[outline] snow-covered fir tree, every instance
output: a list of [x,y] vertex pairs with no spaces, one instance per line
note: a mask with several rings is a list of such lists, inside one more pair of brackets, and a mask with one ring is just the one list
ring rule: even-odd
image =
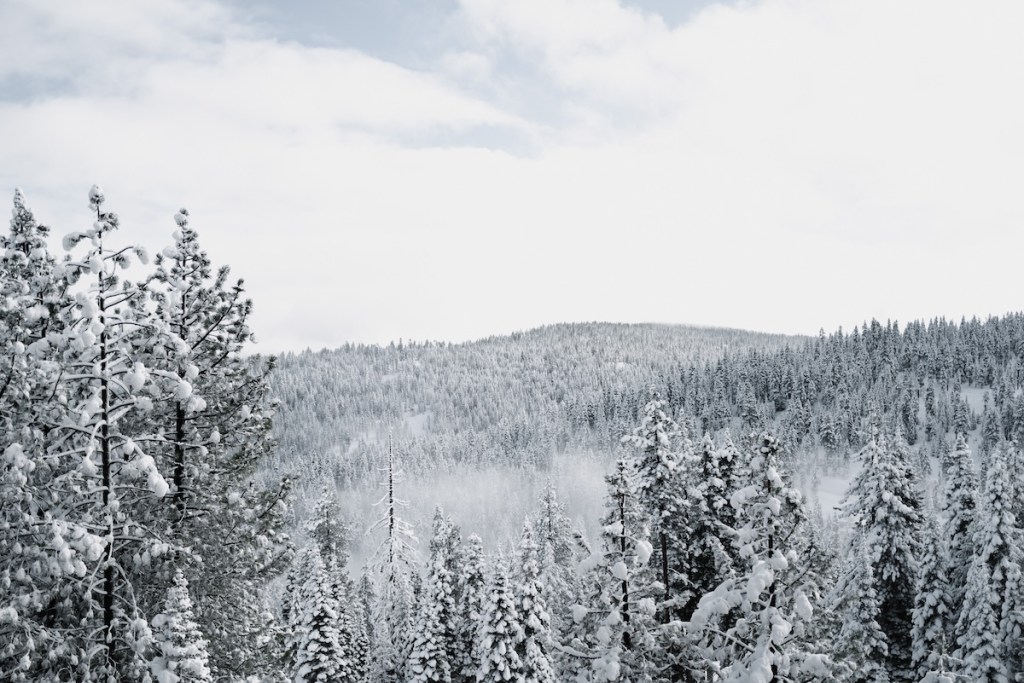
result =
[[921,681],[931,674],[937,674],[950,668],[949,656],[952,649],[947,639],[951,618],[949,580],[947,569],[949,565],[945,542],[934,519],[928,519],[925,524],[922,542],[922,553],[916,590],[912,639],[913,644],[912,663]]
[[368,673],[371,668],[372,662],[371,658],[376,649],[376,632],[373,611],[377,601],[376,589],[370,572],[364,567],[357,587],[357,599],[359,603],[358,613],[362,618],[362,630],[365,640],[365,651],[363,657],[364,662],[363,667],[364,672]]
[[670,569],[679,571],[672,553],[674,536],[678,535],[678,523],[686,517],[683,509],[685,488],[679,469],[680,447],[688,449],[689,444],[681,434],[678,426],[665,412],[665,403],[654,393],[645,407],[642,423],[631,436],[624,437],[624,442],[632,444],[637,450],[636,461],[636,495],[643,509],[649,511],[651,532],[655,541],[654,565],[663,588],[661,615],[662,621],[669,621],[674,610],[670,602],[676,581]]
[[428,574],[419,603],[412,639],[412,649],[407,666],[407,679],[412,683],[449,683],[452,679],[451,673],[455,635],[455,616],[454,579],[449,570],[449,556],[452,551],[448,543],[451,533],[451,527],[439,507],[435,512]]
[[[287,569],[292,554],[290,538],[284,531],[286,506],[291,493],[288,479],[271,479],[268,487],[256,483],[255,475],[271,451],[270,431],[273,408],[268,399],[267,377],[274,363],[245,355],[253,336],[248,324],[254,304],[245,296],[243,280],[229,281],[230,271],[226,266],[216,269],[201,246],[187,210],[181,209],[175,217],[174,243],[156,256],[156,268],[149,284],[158,320],[174,334],[172,342],[156,346],[144,360],[148,372],[169,382],[173,388],[172,400],[153,403],[147,419],[161,426],[162,439],[155,440],[151,449],[162,470],[170,474],[170,507],[165,511],[164,537],[185,541],[196,559],[183,568],[193,587],[198,618],[210,642],[211,667],[218,676],[247,676],[267,670],[275,656],[268,633],[274,623],[262,595],[269,583]],[[166,572],[156,571],[156,583],[167,580]]]
[[[552,639],[557,642],[568,642],[573,624],[571,607],[579,601],[579,588],[577,547],[574,540],[571,522],[552,482],[548,480],[542,493],[537,511],[533,519],[533,535],[538,547],[539,574],[547,604]],[[575,660],[554,649],[549,654],[556,671],[567,678],[574,670]]]
[[411,525],[400,517],[400,510],[409,504],[396,496],[396,487],[399,473],[395,467],[393,450],[389,450],[389,457],[384,484],[385,493],[377,505],[383,506],[383,513],[369,531],[384,531],[384,537],[378,547],[372,565],[377,576],[378,596],[373,612],[375,624],[374,648],[371,657],[373,664],[372,677],[383,683],[404,683],[408,656],[413,643],[411,629],[415,613],[413,579],[419,575],[414,571],[417,563],[416,538]]
[[635,464],[633,460],[619,458],[612,473],[606,476],[608,490],[605,516],[602,520],[601,547],[580,564],[589,592],[582,595],[586,602],[574,608],[574,619],[583,627],[570,646],[582,658],[591,660],[589,669],[578,663],[578,681],[626,680],[644,680],[658,666],[653,657],[656,653],[655,642],[656,592],[661,586],[648,580],[646,569],[653,552],[648,524],[649,516],[642,508],[637,494]]
[[480,683],[524,683],[523,663],[516,646],[524,639],[522,624],[516,605],[516,600],[507,575],[507,570],[500,561],[493,569],[493,575],[488,584],[480,630],[478,634],[479,642],[477,649],[480,657],[476,679]]
[[342,566],[347,566],[351,541],[351,530],[338,502],[336,492],[326,485],[321,493],[312,516],[306,525],[307,532],[311,540],[316,543],[323,558],[336,557]]
[[911,661],[911,639],[922,519],[920,495],[916,487],[916,479],[898,442],[881,434],[876,427],[872,427],[872,438],[860,454],[862,469],[849,488],[843,509],[853,525],[850,536],[850,554],[859,547],[867,554],[872,565],[879,610],[878,621],[886,638],[888,653],[886,664],[890,677],[895,681],[911,681],[914,676]]
[[522,533],[516,567],[517,571],[515,595],[522,624],[524,640],[521,646],[521,656],[525,683],[556,683],[555,672],[548,654],[551,641],[550,618],[544,593],[544,584],[541,579],[538,552],[530,522],[526,520]]
[[688,536],[675,542],[685,544],[682,554],[685,558],[689,595],[681,611],[681,619],[687,620],[696,608],[701,596],[712,590],[728,577],[739,560],[733,541],[736,523],[736,512],[729,502],[733,494],[741,488],[738,469],[740,454],[731,441],[718,449],[707,434],[699,445],[697,454],[686,461],[689,471],[686,500],[688,504],[686,508]]
[[338,603],[333,594],[330,577],[316,547],[307,550],[310,559],[308,565],[310,573],[306,578],[298,622],[302,629],[296,634],[297,644],[291,677],[294,683],[344,683],[355,680],[356,673],[340,642],[337,626],[339,620]]
[[354,587],[345,567],[336,555],[328,557],[324,564],[324,569],[331,597],[334,601],[336,616],[335,626],[339,648],[339,660],[337,670],[338,679],[350,683],[364,680],[368,656],[368,648],[363,629],[364,619],[359,601],[356,599]]
[[831,597],[832,620],[836,623],[836,633],[833,646],[836,665],[836,674],[839,680],[854,683],[887,683],[891,680],[887,669],[888,649],[887,639],[879,624],[879,603],[875,586],[874,570],[862,538],[859,543],[847,557],[845,569],[841,574]]
[[945,477],[943,504],[944,525],[943,534],[948,543],[949,608],[950,612],[948,624],[950,629],[959,621],[967,585],[967,576],[974,554],[974,522],[976,514],[978,491],[972,456],[964,435],[957,434],[955,447],[947,456],[944,473]]
[[354,584],[348,572],[349,548],[351,542],[349,526],[343,515],[335,493],[328,487],[324,487],[311,519],[305,525],[312,542],[316,544],[328,575],[332,594],[337,603],[338,620],[336,626],[339,642],[346,660],[350,662],[351,671],[344,674],[354,681],[355,672],[362,672],[366,669],[369,648],[366,632],[366,618]]
[[1023,534],[1012,511],[1012,499],[1008,494],[1012,489],[1006,465],[1006,446],[999,446],[991,455],[986,475],[984,491],[980,501],[974,535],[975,552],[967,577],[967,589],[961,614],[957,626],[957,658],[962,661],[962,675],[972,681],[994,683],[1009,681],[1021,671],[1016,668],[1021,660],[1021,649],[1024,645],[1024,619],[1021,576]]
[[167,590],[162,611],[152,619],[155,655],[149,665],[159,683],[212,683],[213,679],[208,663],[207,643],[195,619],[188,583],[182,572],[175,573],[174,584]]
[[287,671],[294,668],[296,653],[303,634],[304,605],[310,601],[311,596],[308,592],[313,584],[307,580],[314,574],[317,553],[312,552],[315,546],[300,549],[295,555],[292,565],[287,573],[281,603],[281,610],[284,627],[280,635],[283,642],[281,649],[282,664]]
[[[755,439],[749,465],[751,482],[732,496],[731,504],[736,509],[738,522],[736,542],[744,568],[702,598],[690,622],[690,628],[699,635],[708,657],[703,666],[712,672],[720,667],[723,680],[737,683],[751,681],[774,683],[792,679],[822,680],[830,671],[829,660],[810,639],[813,632],[810,628],[819,588],[802,555],[807,546],[803,533],[806,517],[801,494],[791,486],[779,465],[780,443],[767,432]],[[722,617],[736,614],[736,621],[730,626],[722,622]]]
[[76,465],[53,458],[48,451],[48,432],[62,411],[52,392],[61,382],[61,351],[67,344],[59,312],[69,306],[64,269],[49,252],[46,238],[50,229],[38,223],[20,191],[16,189],[9,234],[0,236],[0,358],[4,359],[0,369],[0,615],[0,679],[15,681],[42,680],[69,655],[68,639],[45,614],[63,601],[59,593],[66,577],[85,566],[74,545],[61,541],[77,528],[66,500],[52,495],[56,491],[69,491],[80,485]]
[[455,642],[452,665],[452,680],[461,683],[471,683],[475,681],[481,658],[478,635],[482,622],[487,586],[484,551],[482,541],[478,535],[472,534],[468,539],[462,554],[463,561],[458,582],[459,588],[459,598],[456,608],[455,631]]

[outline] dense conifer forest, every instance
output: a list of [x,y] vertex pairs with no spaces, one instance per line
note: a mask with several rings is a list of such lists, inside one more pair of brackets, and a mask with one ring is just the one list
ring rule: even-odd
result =
[[[1006,682],[1024,679],[1024,486],[1020,477],[1024,431],[1024,313],[980,320],[869,323],[809,338],[657,325],[566,324],[463,344],[401,342],[268,357],[254,355],[244,283],[208,256],[185,208],[168,221],[169,244],[153,257],[125,236],[100,187],[91,188],[83,230],[64,236],[62,257],[19,191],[0,254],[0,681],[22,681],[567,682]],[[597,464],[604,472],[601,518],[582,525],[565,512],[566,480],[543,485],[527,516],[501,532],[474,527],[437,507],[428,525],[407,518],[409,481],[439,471],[455,472],[468,488],[491,467],[543,478],[568,454]],[[359,525],[346,511],[346,501],[380,484],[380,499]],[[824,506],[818,494],[823,478],[843,482],[842,502]],[[376,549],[358,564],[353,551],[368,537]]]

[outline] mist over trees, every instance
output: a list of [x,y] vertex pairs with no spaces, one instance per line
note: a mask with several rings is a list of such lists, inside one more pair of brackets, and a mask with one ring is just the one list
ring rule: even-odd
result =
[[[99,187],[93,187],[83,230],[64,237],[62,258],[51,253],[50,235],[17,191],[9,230],[0,243],[0,680],[18,681],[573,682],[1012,681],[1024,677],[1024,489],[1015,473],[1024,461],[1024,314],[977,320],[866,324],[851,331],[799,338],[666,326],[558,325],[467,344],[408,343],[286,355],[278,360],[249,355],[251,303],[226,267],[214,267],[186,209],[169,220],[170,242],[151,263],[146,248],[118,240],[122,225]],[[418,529],[406,516],[410,483],[435,471],[455,472],[469,487],[488,467],[516,468],[543,478],[565,453],[590,458],[605,467],[603,514],[585,529],[566,513],[563,492],[549,480],[513,527],[499,532],[461,526],[441,507]],[[346,518],[344,498],[372,486],[381,495],[364,528]],[[846,495],[836,509],[822,509],[819,485],[841,481]],[[378,550],[356,567],[353,550],[364,535]]]

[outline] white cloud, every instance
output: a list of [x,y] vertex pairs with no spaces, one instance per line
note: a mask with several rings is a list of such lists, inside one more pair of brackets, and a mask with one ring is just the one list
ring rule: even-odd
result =
[[[443,47],[434,73],[407,68],[350,50],[311,48],[258,34],[214,4],[164,0],[155,14],[127,1],[111,17],[70,15],[50,4],[5,5],[0,21],[21,37],[0,43],[0,64],[19,64],[19,78],[72,78],[72,85],[31,101],[0,96],[0,187],[22,184],[42,217],[63,233],[83,224],[86,188],[99,181],[124,220],[125,236],[157,248],[173,230],[171,215],[184,203],[215,260],[230,263],[252,289],[263,350],[406,338],[467,338],[561,320],[659,320],[806,332],[878,318],[997,313],[1019,307],[1017,275],[1024,211],[1015,195],[1024,180],[1024,96],[1016,84],[1024,80],[1024,10],[1015,3],[979,3],[778,0],[709,9],[674,29],[655,16],[605,0],[498,3],[476,0],[463,2],[464,44]],[[499,151],[505,135],[529,142],[527,157]],[[20,48],[37,50],[29,61],[18,62]],[[477,83],[472,94],[451,83]],[[59,39],[29,46],[39,35]]]
[[483,81],[492,75],[492,64],[490,59],[485,55],[478,52],[462,51],[452,51],[443,55],[441,59],[441,66],[443,71],[457,78],[464,78],[474,81]]
[[0,62],[0,79],[12,76],[73,81],[79,86],[105,90],[119,87],[118,80],[135,78],[156,60],[168,58],[201,57],[228,35],[244,33],[243,27],[230,21],[230,15],[217,4],[208,0],[153,0],[142,3],[131,0],[105,0],[93,4],[70,0],[10,0],[0,5],[0,45],[5,59]]

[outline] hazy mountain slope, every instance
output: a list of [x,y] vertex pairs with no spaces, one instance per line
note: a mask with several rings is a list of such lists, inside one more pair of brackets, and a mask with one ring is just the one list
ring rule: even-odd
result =
[[305,474],[330,471],[340,484],[362,479],[381,458],[385,434],[392,432],[406,468],[418,471],[444,469],[458,463],[518,463],[544,465],[554,453],[579,443],[571,414],[642,392],[649,384],[691,365],[750,350],[773,352],[803,342],[802,338],[725,329],[646,324],[637,325],[589,323],[555,325],[463,344],[401,343],[388,346],[346,346],[338,349],[283,355],[274,374],[273,391],[281,404],[275,424],[279,466]]

